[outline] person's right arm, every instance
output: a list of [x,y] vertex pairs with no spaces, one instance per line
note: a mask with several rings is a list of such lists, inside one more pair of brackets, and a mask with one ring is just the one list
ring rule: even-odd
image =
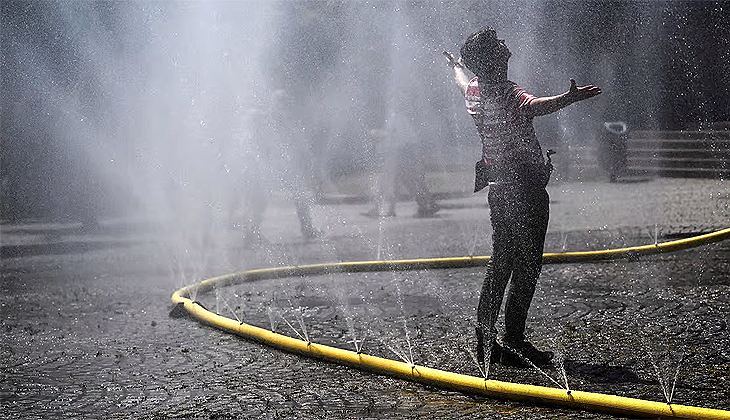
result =
[[463,66],[458,65],[454,67],[454,78],[457,85],[461,90],[465,96],[469,83],[469,79],[466,74],[464,70]]
[[459,57],[459,60],[455,60],[452,54],[444,51],[444,55],[447,59],[449,63],[453,68],[454,74],[454,79],[457,85],[461,90],[465,96],[470,80],[464,70],[464,66]]

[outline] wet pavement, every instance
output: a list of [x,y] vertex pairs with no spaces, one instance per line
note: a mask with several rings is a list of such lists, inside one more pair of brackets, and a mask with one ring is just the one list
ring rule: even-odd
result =
[[[183,318],[169,318],[170,296],[176,288],[200,278],[261,267],[323,262],[490,254],[490,232],[484,195],[469,195],[441,201],[442,209],[435,218],[415,218],[415,202],[399,202],[396,218],[376,220],[364,216],[368,203],[316,205],[315,217],[325,237],[308,243],[301,238],[293,206],[284,196],[271,206],[262,229],[267,243],[245,244],[235,229],[224,229],[211,236],[186,235],[186,227],[140,220],[105,220],[99,229],[89,232],[76,225],[33,223],[2,225],[1,305],[3,340],[0,349],[0,409],[5,418],[351,418],[602,419],[614,416],[465,395],[291,355]],[[547,386],[567,385],[574,389],[664,401],[666,392],[679,404],[730,409],[730,240],[694,249],[628,261],[545,265],[528,323],[528,335],[539,346],[561,352],[563,365],[546,369],[547,376],[533,370],[492,366],[489,378]],[[352,349],[352,330],[366,353],[397,359],[399,353],[421,365],[480,375],[466,349],[473,347],[471,326],[483,269],[469,269],[326,276],[262,281],[197,297],[210,309],[291,335],[305,334],[315,341]],[[551,218],[545,250],[549,252],[596,249],[650,243],[730,226],[730,188],[727,181],[660,179],[634,183],[566,183],[551,185]]]

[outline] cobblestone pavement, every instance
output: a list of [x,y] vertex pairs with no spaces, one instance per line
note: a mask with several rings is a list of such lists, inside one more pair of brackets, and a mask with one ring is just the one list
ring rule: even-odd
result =
[[[3,338],[0,348],[0,409],[4,418],[303,418],[467,418],[472,419],[615,418],[609,415],[469,396],[295,356],[220,331],[185,318],[169,318],[171,293],[178,287],[204,277],[261,267],[320,262],[490,254],[490,234],[483,194],[442,201],[438,218],[414,218],[415,203],[399,202],[396,218],[374,220],[363,216],[368,204],[319,205],[316,209],[316,220],[325,233],[322,241],[302,242],[292,205],[284,200],[270,210],[262,230],[269,243],[245,246],[233,228],[191,241],[185,226],[166,227],[147,221],[104,221],[100,229],[88,233],[73,225],[33,223],[2,226],[1,307]],[[547,376],[531,370],[492,366],[490,378],[548,386],[564,383],[563,370],[571,388],[662,401],[666,394],[657,377],[663,377],[669,395],[678,368],[672,401],[681,404],[730,409],[730,339],[727,324],[730,312],[730,240],[714,245],[631,261],[545,266],[529,321],[529,335],[538,345],[561,352],[564,368],[547,368]],[[363,345],[365,352],[396,359],[399,351],[419,364],[477,375],[478,371],[465,348],[472,348],[471,324],[483,269],[327,276],[261,282],[228,288],[199,297],[209,308],[293,335],[304,333],[296,321],[299,312],[312,340],[351,349],[351,332],[371,331]],[[597,249],[658,241],[730,226],[730,189],[727,181],[662,179],[636,183],[568,183],[551,186],[551,218],[545,251]]]

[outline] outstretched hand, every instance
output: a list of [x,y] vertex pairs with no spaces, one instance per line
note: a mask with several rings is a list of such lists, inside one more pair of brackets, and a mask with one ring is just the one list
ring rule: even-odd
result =
[[462,68],[463,66],[462,62],[460,57],[457,61],[455,58],[451,53],[447,51],[443,51],[442,53],[446,58],[448,62],[448,64],[452,67],[457,67]]
[[568,93],[573,102],[578,102],[598,95],[602,93],[601,88],[593,85],[578,87],[574,79],[570,78],[570,88]]

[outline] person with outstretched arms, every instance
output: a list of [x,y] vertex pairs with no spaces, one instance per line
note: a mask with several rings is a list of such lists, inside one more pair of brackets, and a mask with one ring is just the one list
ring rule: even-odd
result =
[[[476,166],[475,192],[489,185],[488,200],[493,237],[493,254],[487,269],[477,309],[477,355],[479,362],[483,364],[487,353],[490,361],[515,366],[526,366],[528,361],[537,365],[549,364],[554,356],[552,352],[538,349],[525,338],[525,330],[527,315],[541,270],[543,249],[549,216],[549,197],[546,189],[552,170],[549,150],[546,160],[535,132],[533,118],[555,112],[569,105],[601,94],[601,88],[591,85],[579,87],[572,78],[568,92],[548,97],[535,97],[507,78],[508,64],[511,53],[503,40],[498,38],[494,29],[488,27],[471,34],[460,49],[460,57],[457,61],[449,52],[443,52],[454,72],[454,79],[464,96],[467,111],[473,118],[482,143],[482,155]],[[505,331],[500,345],[497,341],[496,322],[508,283],[505,306]],[[470,79],[465,70],[470,71],[476,76]]]

